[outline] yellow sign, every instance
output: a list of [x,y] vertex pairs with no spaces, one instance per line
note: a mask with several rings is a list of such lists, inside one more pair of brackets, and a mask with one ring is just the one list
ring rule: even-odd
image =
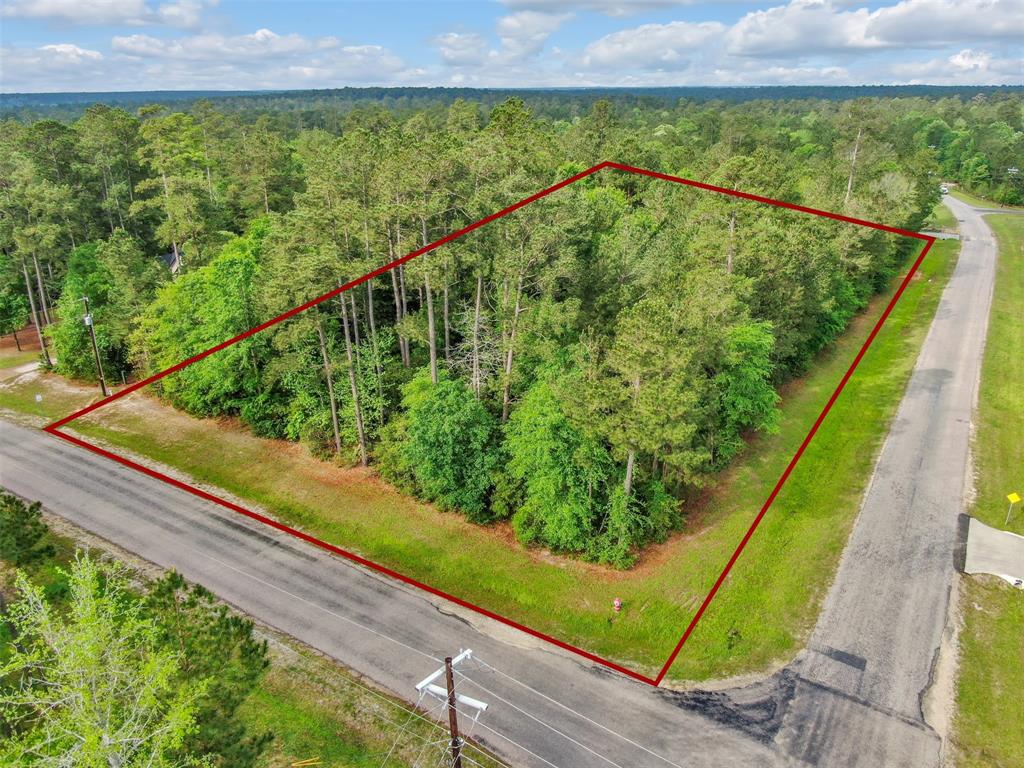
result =
[[1015,504],[1021,501],[1022,497],[1018,493],[1015,492],[1008,494],[1007,498],[1011,504]]

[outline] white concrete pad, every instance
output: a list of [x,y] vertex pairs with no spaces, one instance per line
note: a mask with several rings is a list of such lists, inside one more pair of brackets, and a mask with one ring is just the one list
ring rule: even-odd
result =
[[970,574],[983,573],[998,576],[1018,588],[1024,589],[1024,537],[1013,533],[992,528],[971,517],[968,530],[965,572]]

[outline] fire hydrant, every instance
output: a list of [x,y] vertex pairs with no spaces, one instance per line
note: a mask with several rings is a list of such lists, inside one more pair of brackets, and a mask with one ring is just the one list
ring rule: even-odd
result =
[[622,602],[619,598],[615,598],[613,602],[613,606],[616,613],[621,612],[622,606]]

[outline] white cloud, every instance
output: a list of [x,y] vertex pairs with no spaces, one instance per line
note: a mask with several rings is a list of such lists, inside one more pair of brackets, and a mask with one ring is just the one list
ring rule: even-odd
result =
[[114,51],[141,58],[181,59],[195,61],[241,61],[292,56],[336,47],[339,43],[336,38],[329,37],[310,39],[297,34],[279,35],[268,29],[260,29],[250,35],[226,36],[214,33],[197,35],[171,40],[158,39],[148,35],[114,36],[111,46]]
[[701,56],[706,45],[720,38],[726,28],[718,22],[672,22],[667,24],[650,24],[610,34],[586,46],[582,59],[583,66],[602,69],[635,68],[651,70],[684,69],[691,65],[695,57]]
[[871,14],[867,27],[867,34],[891,44],[905,44],[915,46],[931,44],[948,44],[966,40],[1016,40],[1019,46],[1024,40],[1024,3],[1019,0],[904,0],[893,6],[880,8]]
[[[503,87],[547,86],[824,84],[921,82],[962,84],[1023,82],[1019,41],[1024,35],[1024,0],[881,0],[889,4],[871,11],[862,0],[775,0],[776,6],[741,14],[736,22],[680,20],[645,24],[596,20],[602,29],[617,29],[584,45],[563,30],[578,13],[597,12],[609,17],[688,4],[690,0],[502,0],[504,7],[489,30],[458,28],[430,39],[430,54],[408,62],[383,45],[356,45],[327,36],[278,33],[266,28],[247,34],[228,34],[209,27],[191,34],[117,29],[109,48],[80,47],[62,34],[51,46],[3,48],[1,90],[37,90],[318,88],[343,85],[454,84]],[[1,0],[4,15],[92,23],[189,27],[202,22],[202,12],[216,0]]]
[[72,43],[57,43],[34,48],[0,48],[0,59],[1,65],[0,88],[6,92],[19,92],[63,90],[73,88],[86,89],[103,77],[105,58],[100,52],[82,48]]
[[1019,84],[1024,78],[1024,65],[1020,58],[1003,58],[982,50],[964,49],[945,58],[938,58],[921,62],[901,62],[894,64],[891,68],[892,75],[900,82],[918,83],[941,82],[964,85],[979,84]]
[[76,65],[93,61],[100,61],[104,58],[100,52],[81,48],[77,45],[66,43],[60,44],[51,44],[42,46],[37,50],[46,52],[52,56],[54,60],[69,65]]
[[562,13],[579,10],[598,12],[613,17],[623,17],[642,12],[667,9],[674,7],[694,4],[699,0],[501,0],[505,5],[514,9],[541,11],[552,13]]
[[496,29],[502,44],[501,58],[514,61],[531,57],[539,53],[550,36],[572,16],[566,13],[556,14],[543,13],[530,10],[525,10],[501,17],[497,22]]
[[728,49],[732,54],[752,56],[784,56],[846,51],[853,52],[892,48],[920,48],[941,46],[957,42],[1024,38],[1024,4],[1019,0],[906,0],[871,11],[863,7],[847,10],[842,4],[828,0],[793,0],[788,4],[748,13],[733,26],[728,35]]
[[787,5],[751,12],[739,20],[730,30],[727,37],[728,51],[733,54],[757,56],[797,53],[805,54],[839,50],[876,48],[880,46],[879,41],[867,38],[866,29],[871,12],[863,8],[850,11],[839,11],[826,0],[794,0]]
[[178,2],[173,2],[160,5],[156,12],[157,17],[166,25],[187,28],[195,27],[199,24],[204,6],[202,0],[178,0]]
[[205,34],[186,36],[176,39],[160,39],[144,34],[114,37],[112,56],[104,57],[101,53],[64,43],[35,49],[11,48],[2,49],[3,73],[0,91],[17,91],[193,89],[273,89],[375,85],[419,82],[426,73],[422,69],[410,68],[398,55],[380,45],[343,45],[334,37],[308,38],[295,34],[281,35],[262,28],[251,34],[232,36]]
[[161,25],[180,27],[194,27],[200,22],[202,12],[207,5],[215,5],[218,0],[175,0],[154,6],[145,0],[6,0],[1,13],[5,17],[43,19],[80,25],[124,25],[128,26]]
[[481,35],[474,33],[464,33],[450,32],[437,36],[433,41],[438,48],[443,62],[448,65],[455,66],[474,66],[482,64],[486,60],[488,53],[488,43]]

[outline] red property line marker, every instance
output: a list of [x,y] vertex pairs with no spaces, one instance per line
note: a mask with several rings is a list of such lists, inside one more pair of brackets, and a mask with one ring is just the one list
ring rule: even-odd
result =
[[[935,237],[821,210],[613,162],[605,161],[492,214],[221,343],[127,387],[112,395],[75,412],[43,428],[47,433],[199,497],[257,521],[351,561],[447,600],[646,684],[658,686],[662,681],[797,464],[934,243]],[[308,534],[62,431],[61,427],[126,395],[344,292],[459,237],[507,215],[554,192],[606,168],[645,176],[721,194],[858,225],[924,241],[925,245],[907,273],[801,444],[789,462],[773,489],[657,675],[652,678],[495,613]]]

